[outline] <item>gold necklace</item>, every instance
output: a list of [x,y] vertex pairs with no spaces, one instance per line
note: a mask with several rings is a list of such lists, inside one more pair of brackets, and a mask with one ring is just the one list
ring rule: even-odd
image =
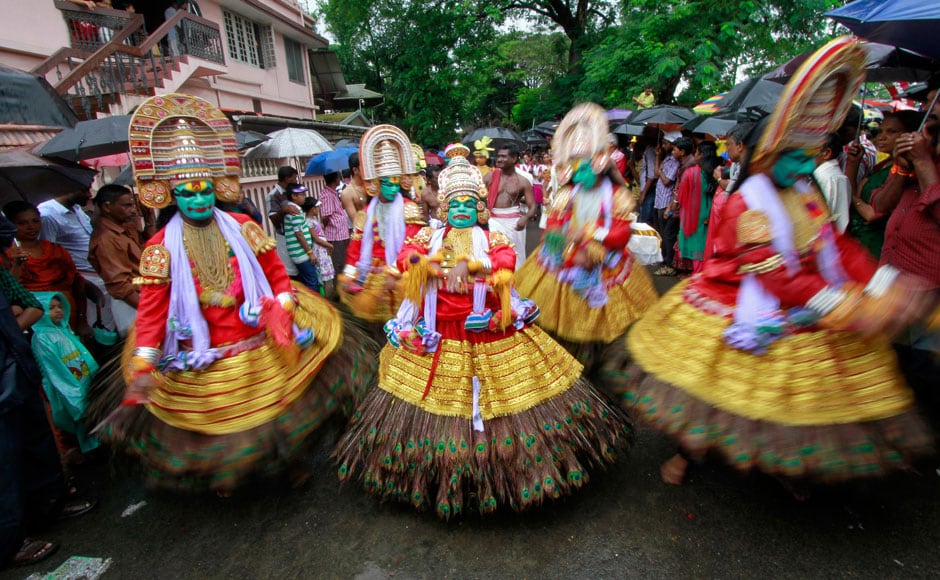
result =
[[224,293],[231,285],[234,279],[234,273],[229,262],[229,246],[214,219],[207,226],[197,227],[184,223],[184,231],[183,240],[188,256],[194,265],[195,273],[205,292],[214,293]]
[[464,255],[473,256],[473,240],[472,238],[473,230],[472,226],[467,228],[451,228],[447,235],[444,246],[445,250],[449,250],[456,256]]

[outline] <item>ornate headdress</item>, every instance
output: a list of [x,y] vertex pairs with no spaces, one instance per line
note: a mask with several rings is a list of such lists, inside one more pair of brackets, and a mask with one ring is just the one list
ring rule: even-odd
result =
[[474,141],[474,155],[488,158],[494,149],[489,145],[492,143],[492,139],[488,136],[483,136],[481,139]]
[[470,196],[477,200],[478,222],[485,223],[489,220],[489,214],[486,202],[487,192],[482,175],[477,167],[470,164],[466,157],[454,157],[446,168],[442,170],[438,176],[439,191],[438,198],[439,202],[438,215],[442,221],[446,221],[447,217],[448,205],[454,198],[462,196]]
[[823,146],[829,133],[836,132],[841,125],[864,79],[866,56],[858,41],[847,35],[831,41],[819,49],[803,63],[787,84],[753,152],[750,163],[750,172],[755,173],[768,171],[782,152],[800,149],[816,150]]
[[217,198],[226,201],[237,201],[240,194],[239,184],[240,162],[234,130],[230,122],[218,108],[203,99],[183,94],[169,94],[149,98],[141,104],[131,118],[129,128],[129,149],[141,203],[151,208],[164,208],[172,202],[171,191],[178,184],[195,180],[212,180]]
[[471,150],[465,145],[459,142],[447,145],[444,150],[445,156],[452,159],[454,158],[461,157],[465,158],[469,156]]
[[415,166],[417,170],[426,169],[427,167],[427,163],[423,149],[420,145],[416,143],[412,143],[411,145],[414,157]]
[[360,165],[363,179],[367,182],[367,192],[371,195],[375,195],[379,190],[377,186],[368,183],[386,177],[397,177],[416,173],[414,153],[410,141],[405,133],[400,129],[392,125],[382,124],[370,128],[363,135],[360,142]]
[[599,174],[605,171],[610,161],[608,142],[609,124],[604,109],[593,103],[584,103],[574,107],[563,119],[556,130],[552,145],[554,153],[553,157],[560,183],[568,183],[573,172],[572,163],[577,160],[590,159],[593,171]]

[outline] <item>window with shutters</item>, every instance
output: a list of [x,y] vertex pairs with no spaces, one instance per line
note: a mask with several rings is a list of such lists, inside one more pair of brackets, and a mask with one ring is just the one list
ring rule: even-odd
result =
[[289,38],[285,37],[284,39],[286,59],[289,80],[296,83],[306,84],[306,77],[304,69],[303,45]]
[[223,19],[229,55],[233,60],[261,68],[273,68],[276,64],[274,49],[274,34],[270,26],[260,25],[248,19],[234,13],[223,11]]

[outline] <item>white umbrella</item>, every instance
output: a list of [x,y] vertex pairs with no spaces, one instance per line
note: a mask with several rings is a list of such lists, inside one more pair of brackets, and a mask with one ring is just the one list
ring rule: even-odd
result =
[[298,157],[308,158],[317,154],[334,149],[322,135],[316,131],[308,129],[286,128],[268,134],[268,140],[250,149],[245,153],[244,157],[254,159],[266,158],[271,159]]

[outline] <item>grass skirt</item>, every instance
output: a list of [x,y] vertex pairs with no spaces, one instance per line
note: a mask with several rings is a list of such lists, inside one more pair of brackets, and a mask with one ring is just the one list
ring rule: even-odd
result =
[[[474,344],[467,340],[443,340],[439,349],[446,350],[437,368],[452,377],[440,383],[435,375],[425,399],[408,384],[388,384],[409,359],[400,348],[385,347],[380,368],[380,386],[370,391],[335,450],[341,481],[359,479],[366,491],[383,499],[406,502],[421,510],[433,507],[441,518],[448,519],[473,509],[485,514],[504,506],[520,511],[573,492],[588,480],[588,470],[614,461],[618,450],[628,447],[633,436],[628,419],[576,373],[547,378],[558,364],[580,370],[580,365],[543,333],[535,328],[515,333],[513,338]],[[501,363],[494,349],[520,348],[528,343],[535,359],[513,370]],[[483,386],[479,396],[484,431],[474,430],[468,405],[472,388],[469,372],[475,372]],[[541,387],[528,386],[531,375],[544,381]],[[518,361],[518,353],[504,359]],[[515,401],[511,410],[506,407],[507,401]],[[498,377],[483,375],[482,368]]]
[[904,384],[890,346],[884,341],[865,341],[851,333],[820,329],[781,338],[762,356],[732,349],[721,340],[730,319],[704,312],[686,302],[687,284],[681,284],[668,293],[628,334],[628,344],[638,367],[631,370],[633,385],[620,393],[624,406],[652,426],[676,438],[683,449],[695,459],[714,451],[740,471],[759,470],[775,476],[829,483],[880,475],[907,467],[913,458],[931,451],[932,437],[913,407],[912,395]]
[[[247,429],[223,434],[211,435],[174,426],[162,420],[148,410],[148,406],[120,407],[125,389],[122,361],[114,359],[99,374],[90,394],[89,424],[98,425],[98,434],[106,442],[138,459],[149,487],[189,492],[230,491],[247,481],[276,474],[283,470],[303,452],[305,440],[337,410],[344,410],[349,414],[368,386],[374,382],[377,346],[354,324],[340,318],[337,312],[324,300],[305,297],[302,302],[321,310],[320,315],[334,315],[341,336],[334,349],[317,368],[310,368],[300,395],[289,403],[273,419]],[[302,353],[320,348],[320,337]],[[315,354],[301,354],[300,365]]]

